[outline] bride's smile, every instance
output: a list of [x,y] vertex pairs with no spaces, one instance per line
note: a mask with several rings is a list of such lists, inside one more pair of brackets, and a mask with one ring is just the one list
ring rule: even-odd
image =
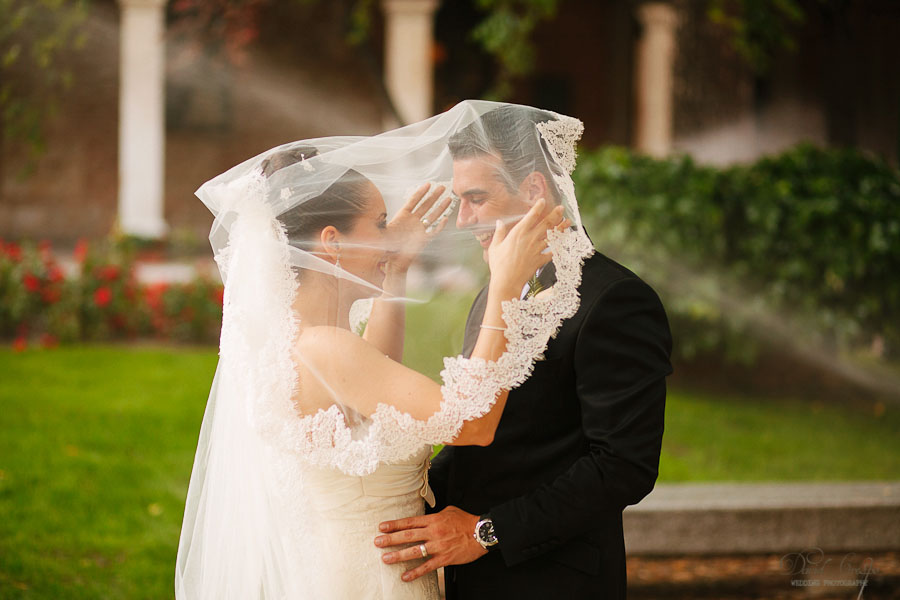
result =
[[[364,208],[345,235],[340,235],[340,267],[345,271],[362,279],[378,288],[382,287],[390,257],[389,239],[387,233],[387,214],[385,204],[381,194],[373,184],[368,183]],[[374,290],[359,290],[366,296],[373,296]]]

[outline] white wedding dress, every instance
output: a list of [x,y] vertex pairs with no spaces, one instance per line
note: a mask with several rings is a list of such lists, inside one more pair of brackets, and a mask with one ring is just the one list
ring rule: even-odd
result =
[[[323,600],[437,600],[439,596],[436,572],[432,572],[411,582],[405,582],[400,578],[404,572],[421,564],[425,559],[387,565],[380,558],[386,551],[373,545],[380,522],[424,514],[424,502],[434,503],[427,477],[431,447],[423,446],[421,452],[405,461],[380,465],[371,475],[351,476],[333,468],[320,468],[296,464],[296,458],[286,454],[280,457],[285,509],[293,513],[289,521],[298,525],[287,540],[292,552],[309,575],[303,583],[307,596]],[[316,555],[315,564],[308,564],[310,555]],[[292,503],[290,499],[303,497],[303,502]],[[315,543],[313,553],[308,546]]]

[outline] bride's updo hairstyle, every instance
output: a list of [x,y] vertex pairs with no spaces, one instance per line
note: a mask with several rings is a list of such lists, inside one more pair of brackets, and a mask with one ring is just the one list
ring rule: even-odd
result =
[[497,175],[511,193],[516,193],[523,180],[534,171],[543,174],[555,205],[562,201],[552,173],[562,174],[562,170],[552,158],[543,139],[537,132],[535,125],[550,121],[556,121],[557,117],[550,112],[519,105],[506,105],[484,114],[464,128],[449,137],[448,147],[453,160],[463,160],[492,154],[502,161],[503,167]]
[[[327,226],[333,226],[344,234],[352,228],[356,220],[365,210],[367,202],[371,194],[372,183],[369,179],[353,169],[349,169],[320,194],[289,209],[277,217],[284,226],[289,242],[294,246],[304,249],[314,243],[319,233]],[[263,160],[261,166],[263,175],[268,179],[277,171],[317,156],[319,151],[313,146],[301,146],[275,153]]]

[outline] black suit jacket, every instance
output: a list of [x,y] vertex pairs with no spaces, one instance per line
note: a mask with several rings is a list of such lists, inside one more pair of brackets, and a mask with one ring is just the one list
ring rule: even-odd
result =
[[[657,475],[664,421],[665,378],[670,372],[671,337],[664,309],[654,291],[629,270],[598,253],[585,261],[580,288],[581,303],[576,315],[564,322],[530,378],[510,394],[493,443],[487,447],[447,447],[436,457],[429,476],[441,507],[451,504],[473,514],[491,513],[500,548],[467,565],[446,568],[447,600],[489,598],[624,598],[626,582],[622,511],[652,491]],[[476,298],[467,321],[464,354],[471,352],[483,316],[486,289]],[[553,272],[545,269],[541,279],[553,280]]]

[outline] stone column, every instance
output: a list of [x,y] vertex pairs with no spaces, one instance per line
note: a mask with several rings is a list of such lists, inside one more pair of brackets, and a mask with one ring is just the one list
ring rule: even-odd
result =
[[675,34],[678,20],[676,10],[667,2],[647,2],[637,7],[637,16],[642,28],[642,36],[637,42],[634,73],[636,106],[634,129],[634,145],[637,150],[656,156],[665,156],[672,148],[673,98],[673,67],[677,47]]
[[[433,75],[432,54],[434,13],[438,5],[438,0],[381,0],[385,18],[385,73],[387,89],[402,121],[407,124],[421,120],[433,115]],[[388,128],[399,125],[390,117],[384,124]]]
[[162,237],[168,229],[164,219],[164,155],[165,133],[164,96],[164,8],[167,0],[119,0],[121,11],[120,32],[119,147],[119,220],[123,233],[148,238]]

